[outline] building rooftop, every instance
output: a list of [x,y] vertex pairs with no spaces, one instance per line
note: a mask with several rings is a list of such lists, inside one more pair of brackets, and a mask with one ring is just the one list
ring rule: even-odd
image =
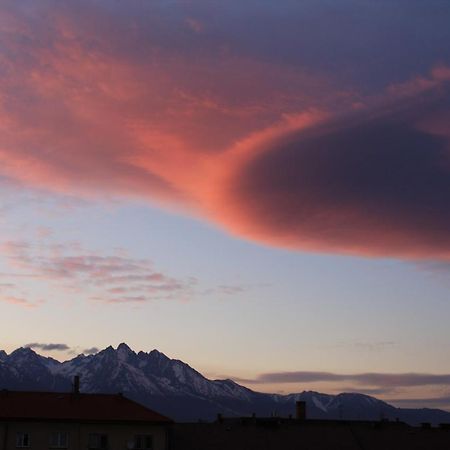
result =
[[172,423],[172,420],[127,398],[121,394],[96,394],[74,393],[34,392],[26,392],[2,390],[0,394],[0,420],[49,420],[72,421],[118,422]]

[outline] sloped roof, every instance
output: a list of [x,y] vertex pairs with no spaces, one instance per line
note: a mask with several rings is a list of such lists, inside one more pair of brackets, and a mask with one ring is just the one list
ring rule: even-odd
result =
[[170,423],[172,420],[133,401],[120,394],[98,394],[39,392],[23,392],[2,390],[0,394],[0,420],[14,419],[19,420],[52,420],[85,421],[126,422],[137,422]]

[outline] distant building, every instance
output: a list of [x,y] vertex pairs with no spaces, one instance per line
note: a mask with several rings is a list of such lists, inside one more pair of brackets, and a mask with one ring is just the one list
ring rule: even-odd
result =
[[33,449],[37,450],[56,449],[79,450],[101,449],[114,450],[134,449],[145,450],[168,450],[169,427],[173,421],[119,394],[114,395],[104,394],[82,394],[77,391],[70,393],[31,392],[22,392],[2,390],[0,394],[0,450]]
[[171,449],[176,450],[365,450],[450,450],[450,426],[445,424],[438,427],[432,427],[428,424],[424,424],[420,427],[413,427],[399,421],[358,421],[336,420],[318,420],[303,418],[303,410],[299,410],[300,418],[262,417],[224,417],[220,414],[215,423],[174,423],[171,434]]

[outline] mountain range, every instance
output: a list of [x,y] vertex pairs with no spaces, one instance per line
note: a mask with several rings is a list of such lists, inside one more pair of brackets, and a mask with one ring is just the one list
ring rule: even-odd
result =
[[425,421],[433,424],[450,423],[450,412],[434,409],[411,409],[397,408],[373,397],[356,393],[345,393],[331,395],[310,391],[287,395],[262,393],[251,390],[230,380],[210,380],[184,362],[170,358],[156,350],[136,353],[123,343],[115,349],[110,346],[95,354],[87,355],[82,354],[70,360],[63,362],[37,354],[34,350],[22,347],[8,354],[0,349],[0,389],[51,391],[67,391],[71,389],[73,377],[79,374],[81,381],[81,392],[120,393],[178,421],[214,420],[219,412],[226,416],[247,416],[254,414],[267,417],[272,415],[287,416],[294,413],[296,400],[306,401],[308,418],[328,419],[363,420],[398,419],[414,426]]

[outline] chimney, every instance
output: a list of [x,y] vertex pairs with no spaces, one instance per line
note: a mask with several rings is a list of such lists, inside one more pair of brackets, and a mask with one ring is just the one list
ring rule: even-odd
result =
[[80,377],[79,375],[75,375],[73,381],[73,393],[75,394],[79,394],[80,392]]
[[304,401],[297,401],[296,404],[296,419],[299,420],[306,420],[306,402]]

